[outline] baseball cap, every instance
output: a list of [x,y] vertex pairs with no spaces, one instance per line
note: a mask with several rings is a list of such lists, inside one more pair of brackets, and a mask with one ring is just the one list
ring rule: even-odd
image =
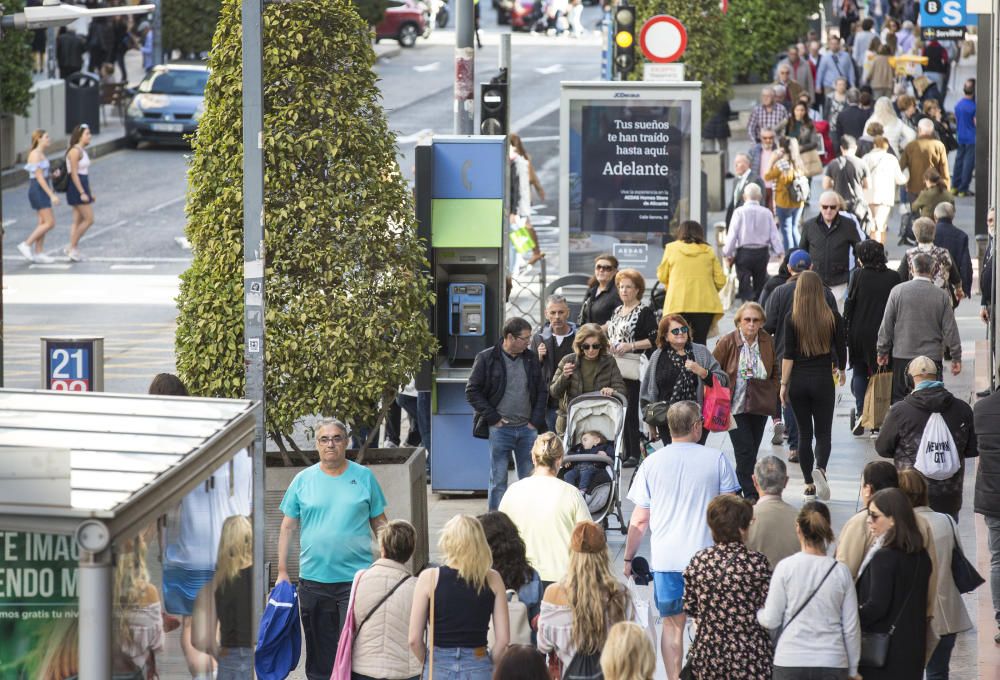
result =
[[586,521],[581,521],[576,526],[571,536],[570,547],[572,551],[580,553],[598,553],[607,549],[606,537],[602,528],[594,522]]
[[937,364],[931,359],[925,356],[918,356],[909,362],[907,368],[907,372],[910,376],[931,375],[938,375],[938,369]]
[[799,249],[793,252],[789,258],[788,264],[793,269],[797,271],[804,271],[810,269],[812,262],[808,253],[804,250]]

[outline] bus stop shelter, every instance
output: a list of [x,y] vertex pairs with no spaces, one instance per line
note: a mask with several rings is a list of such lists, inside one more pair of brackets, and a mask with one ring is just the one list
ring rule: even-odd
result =
[[79,680],[106,680],[111,677],[112,591],[113,557],[118,546],[151,524],[241,451],[250,448],[254,434],[254,403],[249,401],[114,394],[0,389],[0,531],[40,533],[73,536],[80,554],[77,581],[79,628]]

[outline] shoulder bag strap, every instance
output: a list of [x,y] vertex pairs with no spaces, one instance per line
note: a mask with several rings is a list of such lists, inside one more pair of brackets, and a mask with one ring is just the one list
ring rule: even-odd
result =
[[920,565],[919,559],[914,570],[914,581],[898,613],[888,631],[890,638],[893,634],[897,624],[905,609],[916,585],[916,580]]
[[358,625],[355,634],[357,634],[363,626],[379,608],[383,604],[389,599],[396,590],[412,577],[410,575],[406,575],[399,581],[379,600]]
[[806,607],[821,588],[824,583],[837,565],[838,561],[834,558],[833,563],[823,577],[820,582],[805,601],[795,612],[790,618],[787,623],[783,624],[782,631],[788,628],[797,617]]

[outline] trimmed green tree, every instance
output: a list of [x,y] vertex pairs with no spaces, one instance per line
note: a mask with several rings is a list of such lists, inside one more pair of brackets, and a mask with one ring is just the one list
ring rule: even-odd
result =
[[162,0],[162,42],[164,49],[168,51],[179,50],[185,57],[210,51],[219,16],[220,8],[220,0]]
[[733,73],[736,77],[749,78],[755,76],[768,83],[772,79],[776,56],[808,31],[809,16],[817,10],[816,0],[784,0],[777,2],[770,0],[741,0],[731,3],[724,22],[728,37],[725,44],[725,53],[732,65]]
[[[31,101],[32,72],[32,56],[30,46],[32,31],[15,31],[4,32],[4,37],[0,41],[0,115],[26,115]],[[24,10],[24,0],[4,0],[4,13],[9,16]]]
[[[374,425],[379,402],[387,404],[399,385],[406,383],[435,346],[424,312],[433,300],[423,242],[417,237],[411,193],[398,167],[394,136],[388,129],[373,68],[374,58],[367,27],[349,0],[299,0],[266,6],[264,18],[264,152],[265,164],[267,424],[272,437],[290,434],[296,421],[308,415],[334,415],[353,425]],[[224,0],[210,60],[211,74],[189,174],[187,234],[195,257],[189,270],[182,275],[176,345],[178,371],[194,394],[238,398],[244,390],[243,316],[241,42],[240,0]]]
[[[680,60],[685,66],[685,78],[690,81],[702,81],[702,122],[706,121],[716,112],[720,105],[731,97],[732,74],[731,63],[726,54],[726,31],[718,0],[635,0],[633,4],[637,13],[637,30],[652,16],[665,14],[675,17],[684,25],[688,36],[687,47]],[[637,67],[630,79],[641,80],[645,57],[636,45]]]

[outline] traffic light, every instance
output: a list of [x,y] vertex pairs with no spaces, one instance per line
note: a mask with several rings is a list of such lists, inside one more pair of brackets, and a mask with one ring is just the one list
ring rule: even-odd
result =
[[626,2],[621,0],[614,12],[613,57],[613,71],[623,79],[634,70],[635,63],[636,10]]
[[509,86],[507,80],[506,69],[501,69],[500,74],[487,83],[482,83],[480,97],[481,113],[480,118],[481,122],[480,133],[486,135],[506,135],[509,131]]

